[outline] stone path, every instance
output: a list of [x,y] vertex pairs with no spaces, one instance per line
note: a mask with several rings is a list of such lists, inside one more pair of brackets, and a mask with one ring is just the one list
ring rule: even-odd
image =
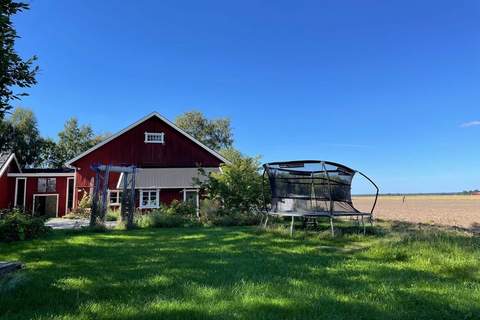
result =
[[[54,218],[47,220],[46,225],[53,228],[54,229],[78,229],[82,227],[90,225],[89,224],[89,220],[87,219],[71,219],[55,218]],[[114,228],[116,225],[116,221],[106,221],[105,223],[108,228]]]

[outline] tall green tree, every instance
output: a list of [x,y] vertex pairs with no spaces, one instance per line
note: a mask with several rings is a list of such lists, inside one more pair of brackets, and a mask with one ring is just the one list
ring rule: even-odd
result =
[[0,152],[9,151],[10,151],[11,146],[11,142],[13,138],[13,129],[10,122],[3,119],[4,120],[0,120]]
[[53,139],[49,138],[42,138],[40,149],[41,149],[40,154],[40,161],[39,166],[42,167],[47,168],[51,168],[58,167],[57,164],[58,151],[56,142]]
[[190,111],[178,116],[175,121],[177,126],[204,144],[214,150],[219,151],[219,150],[232,147],[233,143],[233,135],[229,118],[222,118],[210,120],[205,117],[200,111]]
[[28,94],[24,92],[14,92],[14,88],[25,88],[33,86],[36,82],[35,76],[39,68],[33,64],[37,59],[36,55],[24,61],[17,53],[14,47],[16,38],[19,38],[11,20],[12,16],[29,8],[28,4],[20,2],[16,2],[11,0],[0,0],[0,120],[4,118],[6,112],[12,108],[11,102],[20,98]]
[[5,120],[2,120],[0,126],[0,140],[4,140],[0,146],[1,151],[12,151],[16,153],[17,158],[22,166],[37,166],[42,162],[41,155],[41,151],[43,140],[40,135],[36,118],[32,110],[17,107],[10,117]]
[[90,125],[79,125],[77,118],[73,117],[66,121],[63,131],[59,132],[58,136],[59,138],[56,149],[55,156],[52,162],[52,166],[64,166],[66,161],[71,159],[92,147],[104,138],[97,138],[94,133]]

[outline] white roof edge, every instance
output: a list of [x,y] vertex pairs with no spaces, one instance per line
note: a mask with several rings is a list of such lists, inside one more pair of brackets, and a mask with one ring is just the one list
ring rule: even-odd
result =
[[56,173],[48,172],[44,172],[32,173],[28,172],[26,173],[10,173],[9,172],[8,177],[74,177],[76,173],[72,172],[66,173],[67,172]]
[[10,164],[10,162],[14,159],[21,174],[22,170],[22,169],[15,155],[16,154],[12,152],[9,157],[5,163],[1,169],[0,167],[0,177],[3,176],[3,175]]
[[120,189],[121,186],[120,185],[124,175],[123,171],[119,176],[116,186],[117,189]]
[[202,143],[178,127],[173,123],[161,115],[157,112],[152,112],[129,126],[125,128],[101,142],[77,156],[70,160],[66,162],[66,167],[72,167],[71,164],[104,145],[137,126],[149,119],[155,116],[177,131],[185,136],[220,160],[225,163],[230,164],[230,161],[229,161],[217,152],[206,146]]

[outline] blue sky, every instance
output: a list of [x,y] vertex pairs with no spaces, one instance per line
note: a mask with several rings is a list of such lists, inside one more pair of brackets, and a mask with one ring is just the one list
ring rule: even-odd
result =
[[[188,110],[200,110],[210,117],[231,117],[236,147],[248,155],[261,155],[263,161],[299,159],[322,159],[340,162],[367,173],[378,182],[383,192],[436,192],[480,188],[480,1],[470,1],[103,1],[31,1],[31,10],[16,17],[15,21],[20,37],[16,47],[23,56],[38,55],[41,72],[38,78],[39,83],[20,104],[35,110],[42,134],[54,137],[69,117],[76,116],[83,123],[90,123],[97,132],[116,132],[152,111],[157,111],[171,119]],[[359,185],[354,190],[360,192],[367,190]]]

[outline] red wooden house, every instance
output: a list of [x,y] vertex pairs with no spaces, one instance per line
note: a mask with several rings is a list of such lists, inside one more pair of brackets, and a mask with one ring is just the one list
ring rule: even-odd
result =
[[[67,162],[68,168],[56,169],[21,169],[13,154],[3,156],[5,161],[0,160],[0,208],[22,207],[36,214],[44,214],[54,216],[62,216],[77,206],[81,198],[93,190],[94,173],[91,167],[96,164],[104,164],[128,166],[133,165],[137,167],[135,185],[137,192],[137,207],[141,209],[159,208],[160,203],[169,203],[175,199],[181,201],[191,201],[198,206],[198,189],[193,182],[194,178],[199,177],[198,169],[202,168],[207,172],[218,171],[221,164],[228,162],[222,156],[183,131],[158,113],[152,113]],[[120,188],[122,176],[111,172],[109,182],[109,206],[116,206],[120,204],[121,193]]]

